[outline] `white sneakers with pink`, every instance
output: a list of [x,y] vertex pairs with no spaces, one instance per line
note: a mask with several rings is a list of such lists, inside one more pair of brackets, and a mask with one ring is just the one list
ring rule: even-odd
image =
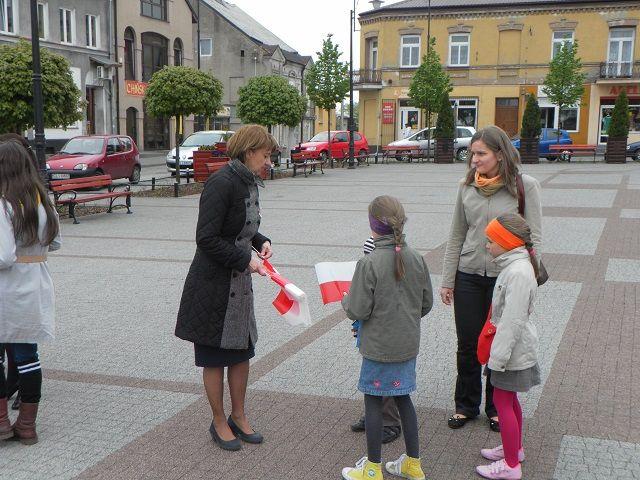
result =
[[[485,458],[489,460],[495,461],[500,460],[505,458],[504,450],[502,444],[492,449],[481,449],[480,454]],[[525,460],[524,450],[520,449],[518,452],[518,461],[521,462]]]
[[502,459],[488,465],[478,466],[476,468],[476,472],[483,477],[492,480],[522,480],[522,475],[521,464],[519,463],[514,467],[509,467],[505,460]]

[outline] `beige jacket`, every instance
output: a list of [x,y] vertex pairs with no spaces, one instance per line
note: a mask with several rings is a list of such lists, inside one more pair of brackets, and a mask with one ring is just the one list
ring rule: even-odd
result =
[[[507,213],[518,213],[518,199],[510,194],[504,187],[491,196],[487,197],[478,192],[474,185],[465,185],[463,179],[459,186],[449,238],[446,249],[443,271],[442,287],[454,289],[456,272],[497,277],[500,271],[485,247],[487,242],[485,232],[485,228],[492,219]],[[533,243],[539,258],[542,238],[542,210],[540,196],[541,185],[534,177],[522,175],[525,192],[525,218],[531,227]]]

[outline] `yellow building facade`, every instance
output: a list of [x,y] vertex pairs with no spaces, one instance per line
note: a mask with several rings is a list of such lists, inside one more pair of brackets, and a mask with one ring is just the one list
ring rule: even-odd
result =
[[[408,123],[415,131],[426,126],[423,113],[410,105],[408,94],[410,82],[426,51],[428,34],[436,39],[436,49],[454,85],[451,97],[458,125],[479,128],[496,124],[513,136],[519,131],[527,94],[535,93],[541,106],[543,127],[567,129],[575,143],[604,144],[611,111],[616,95],[624,88],[630,99],[630,141],[640,140],[640,50],[638,35],[640,20],[640,2],[633,0],[590,1],[482,0],[432,0],[430,20],[426,0],[406,0],[389,5],[373,2],[375,8],[358,16],[361,27],[360,70],[355,76],[356,87],[359,91],[360,127],[372,145],[385,145],[401,136]],[[587,75],[584,94],[581,103],[560,112],[543,94],[542,85],[553,56],[564,42],[578,42],[578,52]]]

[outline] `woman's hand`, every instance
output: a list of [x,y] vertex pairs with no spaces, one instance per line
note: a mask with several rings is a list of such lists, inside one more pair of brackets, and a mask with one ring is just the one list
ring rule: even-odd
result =
[[258,258],[252,257],[251,262],[250,260],[249,267],[250,273],[257,273],[263,276],[267,276],[268,273],[266,269],[263,264]]
[[272,251],[271,244],[269,241],[265,241],[262,246],[260,254],[260,258],[265,259],[270,259],[273,253]]
[[451,288],[441,287],[440,291],[440,295],[443,303],[446,305],[450,306],[452,304],[454,291],[453,288]]

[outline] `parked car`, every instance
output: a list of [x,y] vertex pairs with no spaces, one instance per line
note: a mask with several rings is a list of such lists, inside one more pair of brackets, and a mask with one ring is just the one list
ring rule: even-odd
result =
[[[202,131],[196,132],[190,135],[184,140],[180,146],[180,165],[181,175],[186,175],[193,174],[193,152],[203,146],[209,146],[214,145],[221,155],[226,154],[226,141],[233,135],[234,131],[218,130],[211,131]],[[168,171],[175,175],[176,159],[176,149],[174,148],[167,154],[166,163]]]
[[[405,139],[398,140],[390,143],[389,146],[396,147],[408,146],[413,147],[419,147],[426,150],[429,147],[432,151],[435,145],[433,137],[435,127],[431,127],[431,146],[428,133],[429,129],[425,128],[410,136]],[[456,160],[463,162],[468,159],[469,144],[476,131],[473,127],[461,126],[456,127],[456,138],[454,141],[456,152]],[[400,155],[395,158],[400,161],[407,160],[404,156]]]
[[93,135],[91,136],[80,136],[70,139],[58,153],[52,156],[47,161],[46,166],[50,180],[65,179],[106,174],[111,175],[112,179],[128,178],[131,183],[138,183],[140,179],[141,168],[139,152],[135,143],[132,138],[124,135]]
[[[349,131],[339,130],[337,131],[331,131],[331,143],[328,142],[328,132],[326,131],[317,133],[308,141],[300,145],[300,151],[314,151],[319,152],[318,157],[322,159],[327,159],[330,145],[332,158],[341,159],[348,155],[349,145]],[[366,155],[369,151],[369,146],[366,137],[360,132],[354,132],[354,152],[358,155]]]
[[[560,145],[571,145],[573,142],[566,130],[560,130],[560,138],[558,142],[558,133],[557,129],[549,128],[542,128],[539,140],[539,153],[540,157],[545,157],[550,161],[555,161],[558,155],[554,153],[550,153],[549,147],[552,145],[562,144]],[[512,143],[519,151],[520,145],[520,139],[518,135],[512,139]]]
[[640,163],[640,141],[639,141],[628,144],[627,149],[627,157],[630,157],[634,159],[632,160],[639,161]]

